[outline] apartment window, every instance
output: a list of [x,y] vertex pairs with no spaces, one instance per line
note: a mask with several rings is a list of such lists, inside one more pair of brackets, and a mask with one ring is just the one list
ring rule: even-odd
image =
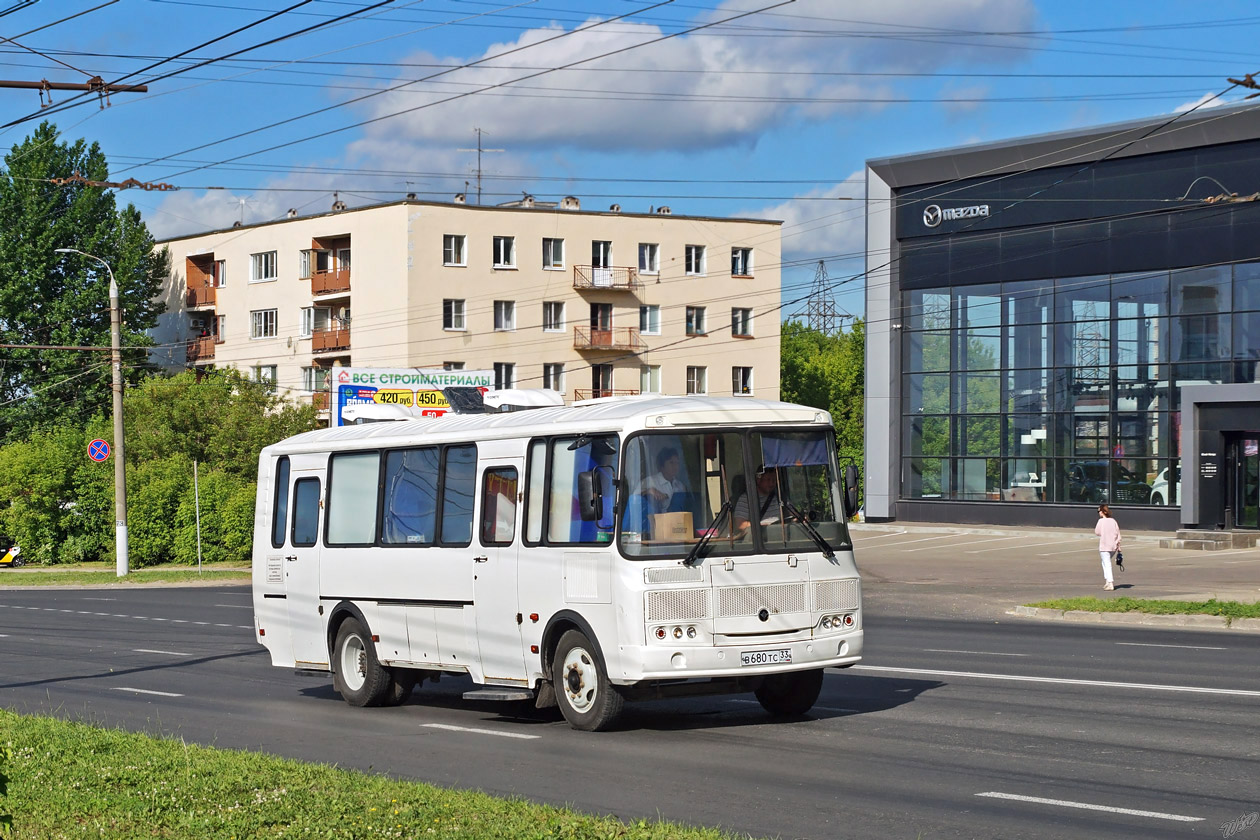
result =
[[213,333],[217,343],[222,343],[225,338],[225,323],[226,315],[217,315],[213,328],[215,333]]
[[277,336],[277,310],[273,309],[251,310],[251,330],[250,335],[251,339],[268,338]]
[[543,302],[543,316],[542,327],[544,331],[551,332],[562,332],[565,328],[565,306],[563,302],[551,301]]
[[560,238],[545,238],[542,240],[543,250],[543,269],[559,270],[564,268],[564,240]]
[[213,262],[211,271],[212,281],[212,285],[217,288],[222,288],[226,286],[226,260],[218,260]]
[[299,261],[298,278],[301,280],[310,279],[311,275],[311,250],[301,250],[299,253]]
[[703,366],[688,366],[686,370],[687,382],[686,387],[688,395],[701,395],[707,393],[707,368]]
[[753,392],[753,367],[732,367],[732,387],[734,395],[751,395]]
[[466,257],[465,253],[466,239],[465,235],[446,234],[443,238],[443,261],[446,266],[466,266]]
[[752,310],[748,308],[732,308],[732,335],[739,337],[752,337]]
[[497,236],[493,238],[493,266],[497,268],[511,268],[515,267],[515,260],[514,237],[503,237]]
[[496,362],[493,366],[495,382],[495,389],[509,389],[515,387],[515,363],[508,363]]
[[511,331],[515,329],[515,323],[514,312],[515,310],[514,301],[494,301],[494,329],[497,331]]
[[593,397],[609,396],[612,389],[613,377],[613,367],[609,364],[598,364],[591,367]]
[[613,309],[611,304],[599,303],[592,303],[590,306],[590,325],[592,330],[607,331],[612,330],[612,319]]
[[732,276],[752,276],[753,272],[752,261],[752,248],[733,248],[731,254],[731,272]]
[[659,244],[655,243],[639,243],[639,272],[647,274],[659,274]]
[[641,333],[645,335],[660,335],[660,305],[641,305],[640,309],[639,328]]
[[685,273],[689,275],[701,275],[705,273],[705,247],[700,245],[685,245]]
[[461,299],[443,299],[443,329],[448,330],[465,330],[465,301]]
[[252,367],[252,377],[254,381],[268,385],[270,390],[275,390],[277,367],[276,365],[260,365]]
[[661,373],[661,365],[644,365],[640,367],[640,392],[644,394],[657,394],[661,393],[660,381]]
[[543,388],[560,392],[564,392],[564,367],[563,363],[548,363],[543,365]]
[[250,282],[258,282],[274,280],[277,278],[277,251],[269,251],[251,255],[251,273]]
[[325,369],[317,367],[302,367],[302,386],[304,391],[317,391],[325,389],[327,386],[325,379],[327,372]]
[[302,311],[302,337],[310,337],[314,331],[327,329],[330,321],[330,309],[321,307],[304,307]]
[[706,334],[705,314],[705,307],[693,306],[688,306],[686,309],[686,335],[702,335]]
[[447,371],[460,371],[465,369],[465,363],[461,361],[445,361],[443,364],[443,369]]
[[592,268],[610,268],[612,263],[611,253],[612,247],[612,241],[593,240],[592,243]]
[[351,267],[351,248],[342,248],[337,250],[337,266],[339,270],[349,270]]

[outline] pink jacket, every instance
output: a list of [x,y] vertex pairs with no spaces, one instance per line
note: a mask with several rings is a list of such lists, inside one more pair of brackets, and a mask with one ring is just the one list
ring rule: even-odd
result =
[[1100,538],[1098,550],[1112,552],[1119,549],[1121,537],[1118,524],[1114,518],[1106,517],[1101,517],[1096,524],[1095,532]]

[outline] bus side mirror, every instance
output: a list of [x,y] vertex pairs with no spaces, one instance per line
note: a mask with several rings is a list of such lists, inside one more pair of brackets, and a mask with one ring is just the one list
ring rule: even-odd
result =
[[845,467],[844,474],[844,489],[845,497],[846,515],[850,517],[856,515],[858,508],[858,484],[859,480],[857,467],[851,464]]
[[582,521],[598,521],[602,508],[602,490],[597,470],[579,472],[577,479],[579,514]]

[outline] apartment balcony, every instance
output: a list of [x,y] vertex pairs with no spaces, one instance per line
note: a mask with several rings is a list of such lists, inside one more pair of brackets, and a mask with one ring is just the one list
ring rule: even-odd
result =
[[186,309],[197,309],[209,307],[214,307],[216,304],[216,288],[212,286],[205,287],[188,287],[186,295]]
[[328,411],[330,403],[330,396],[328,391],[315,391],[312,396],[312,402],[316,411]]
[[633,328],[597,329],[587,326],[574,326],[574,350],[611,350],[642,351],[647,349],[641,337],[639,329]]
[[350,346],[350,328],[346,326],[326,329],[317,329],[312,332],[312,353],[317,354],[324,354],[349,350]]
[[312,272],[311,280],[312,284],[312,295],[317,296],[323,296],[346,293],[350,292],[350,268],[340,268],[339,269],[319,270]]
[[574,394],[574,400],[577,401],[610,397],[625,396],[638,396],[641,392],[636,389],[575,389]]
[[588,265],[575,265],[573,287],[578,290],[638,291],[641,285],[636,267],[596,267]]
[[215,356],[215,346],[217,342],[213,336],[207,336],[188,341],[186,348],[186,359],[188,364],[198,364],[213,360]]

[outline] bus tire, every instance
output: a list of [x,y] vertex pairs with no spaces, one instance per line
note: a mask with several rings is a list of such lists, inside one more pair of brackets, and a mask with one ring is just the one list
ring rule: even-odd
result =
[[355,618],[347,618],[339,627],[334,645],[334,687],[350,705],[359,707],[378,706],[385,702],[391,691],[393,683],[391,676],[379,663],[371,637],[361,623]]
[[766,711],[777,717],[795,717],[803,715],[811,709],[819,697],[823,682],[823,669],[810,670],[768,675],[755,693],[756,698]]
[[561,636],[552,661],[552,674],[558,706],[572,728],[582,731],[604,731],[614,723],[624,709],[624,697],[608,678],[606,668],[589,639],[580,630],[568,630]]

